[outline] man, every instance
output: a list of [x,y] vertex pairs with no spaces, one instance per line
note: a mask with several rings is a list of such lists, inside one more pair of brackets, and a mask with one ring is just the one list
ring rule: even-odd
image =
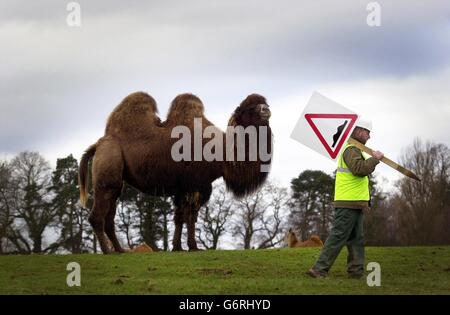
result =
[[[364,272],[364,249],[363,226],[363,211],[369,209],[370,196],[368,175],[374,171],[376,166],[383,157],[383,153],[376,151],[373,152],[373,158],[367,155],[354,146],[347,144],[340,156],[338,160],[338,165],[336,174],[334,206],[335,210],[333,227],[329,236],[326,241],[319,258],[315,264],[307,273],[314,278],[326,277],[330,269],[341,250],[345,244],[348,250],[347,265],[348,276],[352,278],[359,278],[363,276]],[[370,139],[370,133],[372,129],[372,123],[364,119],[359,119],[351,136],[353,138],[364,144]]]

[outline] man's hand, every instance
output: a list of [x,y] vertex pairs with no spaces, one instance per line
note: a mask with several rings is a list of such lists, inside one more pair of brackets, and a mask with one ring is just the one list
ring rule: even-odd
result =
[[374,151],[373,150],[372,155],[375,159],[380,160],[384,157],[384,154],[382,152],[378,151]]

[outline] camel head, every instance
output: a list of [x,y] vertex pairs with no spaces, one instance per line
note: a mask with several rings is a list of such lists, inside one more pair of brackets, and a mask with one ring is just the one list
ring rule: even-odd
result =
[[296,236],[291,227],[288,232],[285,236],[284,240],[285,244],[289,247],[291,247],[298,241]]
[[268,125],[271,114],[269,107],[265,98],[258,94],[252,94],[245,98],[241,103],[235,110],[230,120],[229,125],[239,125],[245,127],[252,125],[257,126],[264,125]]
[[[230,189],[236,197],[242,197],[250,194],[256,191],[265,181],[268,175],[268,165],[270,167],[272,151],[272,133],[269,124],[269,120],[271,113],[265,97],[257,94],[251,94],[245,98],[235,110],[230,119],[228,125],[232,129],[238,129],[234,127],[240,127],[251,130],[253,126],[256,131],[256,138],[251,139],[246,135],[248,141],[244,141],[246,146],[245,161],[235,159],[234,161],[225,163],[225,170],[224,179],[228,189]],[[252,143],[253,151],[257,157],[257,161],[248,159],[250,150],[250,143]],[[238,141],[233,144],[236,145]]]

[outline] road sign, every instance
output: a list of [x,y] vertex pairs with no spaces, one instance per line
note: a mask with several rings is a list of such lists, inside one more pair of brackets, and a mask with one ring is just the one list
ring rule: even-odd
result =
[[333,101],[318,93],[314,92],[299,119],[294,129],[291,134],[291,138],[298,141],[308,147],[334,161],[338,158],[341,151],[354,128],[358,117],[356,113]]
[[[346,142],[373,156],[373,151],[358,141],[350,137],[358,118],[357,114],[337,103],[316,92],[314,92],[299,119],[294,129],[291,134],[291,138],[298,141],[306,146],[323,155],[335,161],[339,156]],[[405,175],[420,182],[420,178],[411,171],[384,156],[381,161]]]

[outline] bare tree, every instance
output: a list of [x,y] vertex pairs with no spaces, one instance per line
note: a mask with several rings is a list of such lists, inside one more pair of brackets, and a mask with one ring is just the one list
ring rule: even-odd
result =
[[17,198],[16,208],[14,209],[15,217],[14,223],[10,225],[8,232],[8,238],[14,245],[17,251],[24,253],[30,253],[53,252],[58,248],[53,244],[44,249],[43,245],[44,231],[54,223],[56,214],[56,208],[51,203],[51,194],[48,192],[51,185],[51,176],[49,164],[42,156],[35,152],[21,152],[11,161],[11,167]]
[[221,235],[222,237],[226,231],[227,225],[230,223],[229,220],[233,214],[232,208],[233,204],[232,196],[227,192],[224,183],[213,185],[213,193],[210,200],[199,212],[199,224],[197,230],[197,236],[202,245],[207,249],[217,249]]
[[267,206],[264,202],[263,198],[264,194],[262,188],[259,188],[255,193],[250,196],[247,196],[235,202],[236,210],[235,218],[233,222],[234,226],[232,233],[233,237],[237,238],[240,244],[244,249],[248,249],[252,248],[253,242],[252,244],[254,234],[262,230],[262,226],[258,224],[262,220],[263,214]]
[[278,245],[282,242],[283,238],[284,216],[282,212],[282,208],[285,204],[287,199],[287,194],[285,189],[279,188],[268,182],[252,195],[241,199],[235,202],[236,212],[234,221],[233,237],[237,238],[244,249],[256,248],[266,248]]
[[268,200],[268,208],[263,215],[261,223],[263,227],[256,237],[259,242],[258,248],[265,248],[276,247],[284,241],[284,237],[283,233],[286,229],[286,216],[285,211],[289,198],[286,188],[278,187],[272,183],[269,182],[264,188],[265,196]]
[[406,244],[441,244],[450,242],[450,235],[448,231],[448,223],[450,207],[450,151],[448,147],[442,144],[435,144],[430,142],[424,143],[417,138],[413,145],[405,151],[401,159],[402,163],[418,175],[422,181],[414,181],[407,178],[402,178],[397,182],[398,192],[395,197],[396,203],[397,219],[400,221],[402,242]]
[[0,254],[6,253],[9,247],[8,230],[14,221],[14,212],[16,200],[14,194],[15,191],[12,186],[11,170],[9,165],[5,162],[1,162],[0,165]]
[[124,238],[129,248],[133,248],[138,245],[137,236],[135,230],[136,223],[137,219],[137,210],[133,203],[128,200],[121,198],[118,203],[117,208],[117,212],[118,216],[117,216],[119,235]]

